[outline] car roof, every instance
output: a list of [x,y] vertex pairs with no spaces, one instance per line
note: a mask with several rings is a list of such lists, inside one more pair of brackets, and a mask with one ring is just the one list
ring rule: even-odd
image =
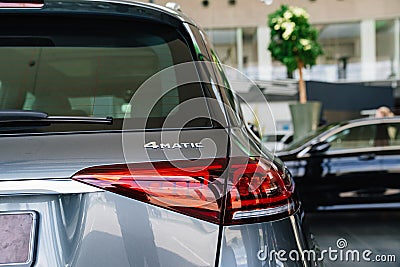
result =
[[104,2],[113,3],[119,3],[124,4],[141,6],[145,8],[148,8],[153,9],[173,17],[183,22],[186,22],[197,26],[195,22],[193,20],[180,10],[175,10],[158,4],[152,3],[148,3],[133,1],[129,1],[123,0],[119,1],[119,0],[115,1],[111,0],[83,0],[86,1]]
[[[394,116],[392,117],[387,117],[379,118],[373,117],[357,119],[345,121],[334,123],[327,125],[324,126],[328,127],[329,125],[333,126],[328,129],[316,135],[311,139],[303,144],[297,147],[287,151],[282,151],[282,153],[290,153],[298,151],[302,149],[306,146],[312,143],[316,140],[321,140],[321,138],[324,138],[328,136],[333,132],[340,131],[339,129],[343,129],[342,127],[346,128],[361,125],[375,124],[386,123],[400,123],[400,116]],[[278,157],[281,153],[277,153]]]
[[346,121],[345,121],[338,123],[338,126],[343,126],[351,124],[372,124],[386,122],[388,123],[393,122],[400,122],[400,116],[393,116],[391,117],[381,117],[383,118],[372,117],[357,119]]
[[400,122],[400,116],[394,116],[390,117],[381,117],[383,118],[372,117],[357,119],[345,121],[330,124],[333,126],[327,130],[323,132],[322,132],[317,136],[314,138],[319,138],[326,135],[330,134],[330,133],[335,131],[340,128],[345,127],[345,128],[350,127],[372,124],[389,123]]
[[[44,0],[44,6],[41,8],[0,8],[0,12],[9,13],[14,13],[17,11],[22,13],[43,12],[59,12],[61,11],[69,13],[81,13],[86,12],[102,14],[126,15],[139,16],[151,18],[166,22],[170,22],[175,19],[175,23],[169,23],[175,25],[177,21],[181,23],[188,23],[193,25],[199,27],[195,22],[181,11],[172,9],[167,7],[152,3],[147,3],[134,1],[120,0]],[[116,8],[121,7],[121,5],[128,7],[132,9]],[[113,5],[115,8],[109,8]],[[15,0],[16,3],[20,1]],[[30,0],[25,1],[29,2]]]

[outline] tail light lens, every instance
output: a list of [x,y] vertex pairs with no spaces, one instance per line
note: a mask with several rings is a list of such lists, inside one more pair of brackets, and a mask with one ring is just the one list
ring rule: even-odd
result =
[[191,161],[160,162],[148,163],[139,163],[124,165],[115,165],[95,167],[82,170],[72,177],[73,179],[134,199],[166,208],[191,216],[215,223],[219,222],[220,210],[221,205],[220,200],[223,194],[223,188],[224,182],[221,177],[225,167],[225,161],[217,159],[211,162],[205,160]]
[[264,220],[272,215],[287,214],[295,210],[294,203],[292,199],[293,185],[289,176],[273,167],[274,165],[263,159],[216,159],[211,162],[206,160],[144,163],[111,165],[87,168],[74,175],[73,179],[140,201],[158,206],[214,223],[221,223],[225,225]]
[[233,159],[230,168],[232,174],[228,180],[228,190],[224,221],[224,224],[234,224],[259,221],[263,221],[267,217],[292,214],[296,208],[296,203],[292,197],[294,189],[294,185],[290,176],[286,170],[280,170],[272,163],[262,158],[248,159],[246,164],[241,163],[239,164],[235,163],[235,159]]
[[0,8],[40,8],[44,6],[44,1],[42,0],[0,0]]

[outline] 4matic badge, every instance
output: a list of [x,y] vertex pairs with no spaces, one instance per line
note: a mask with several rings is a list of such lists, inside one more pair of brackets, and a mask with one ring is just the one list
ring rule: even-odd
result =
[[157,142],[150,142],[146,144],[145,143],[144,148],[161,149],[178,149],[197,148],[201,148],[205,147],[199,142],[200,143],[171,143],[173,144],[167,143],[163,143],[157,144]]

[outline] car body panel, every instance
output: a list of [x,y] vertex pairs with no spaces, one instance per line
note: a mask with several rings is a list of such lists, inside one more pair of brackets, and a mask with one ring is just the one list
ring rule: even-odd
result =
[[[206,222],[108,192],[94,192],[81,194],[37,194],[0,197],[0,209],[18,211],[35,210],[40,216],[38,222],[35,266],[45,267],[50,266],[153,266],[180,266],[184,267],[215,266],[218,240],[220,229],[218,225]],[[310,248],[310,244],[304,233],[302,222],[302,212],[298,211],[296,214],[284,219],[262,223],[228,226],[222,228],[222,239],[219,266],[312,266],[310,262],[290,261],[283,263],[275,259],[271,262],[267,259],[258,259],[273,250],[302,251]]]
[[[123,132],[106,133],[108,132],[65,134],[49,134],[4,136],[0,138],[0,145],[5,153],[0,153],[0,160],[2,168],[0,175],[0,180],[16,180],[62,178],[69,178],[81,169],[98,165],[107,165],[112,164],[156,161],[185,159],[185,157],[194,158],[201,156],[206,158],[221,157],[226,157],[228,140],[226,130],[222,129],[205,130],[164,131],[161,136],[160,132]],[[153,141],[164,143],[188,142],[189,143],[200,142],[204,143],[204,148],[196,149],[192,148],[171,150],[153,149],[144,148],[144,144]],[[123,137],[130,144],[125,149],[125,155],[122,141]]]
[[12,196],[0,197],[0,210],[34,210],[39,213],[37,252],[35,266],[106,266],[213,266],[215,259],[219,229],[218,225],[209,223],[137,201],[106,192],[79,194]]
[[309,241],[304,234],[301,216],[302,212],[298,212],[288,218],[276,221],[225,227],[223,231],[221,262],[221,267],[267,266],[314,266],[315,262],[306,260],[292,261],[293,260],[284,261],[277,258],[268,258],[276,254],[273,254],[281,250],[286,252],[295,251],[299,252],[309,249]]

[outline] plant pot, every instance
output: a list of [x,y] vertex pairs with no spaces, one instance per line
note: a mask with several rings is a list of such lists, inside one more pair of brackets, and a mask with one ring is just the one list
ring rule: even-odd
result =
[[294,140],[298,139],[317,129],[319,122],[321,110],[321,103],[316,101],[310,101],[302,105],[299,103],[290,105],[290,111],[291,113],[294,132]]

